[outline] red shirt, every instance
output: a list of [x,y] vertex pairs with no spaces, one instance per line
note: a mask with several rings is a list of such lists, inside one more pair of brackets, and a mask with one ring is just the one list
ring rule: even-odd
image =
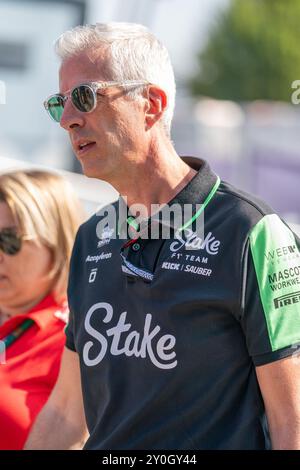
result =
[[50,294],[28,313],[15,316],[3,324],[0,328],[0,339],[5,337],[26,319],[31,318],[35,323],[0,355],[0,450],[22,449],[34,420],[46,401],[57,379],[61,357],[65,342],[65,334],[64,334],[66,307],[57,304]]

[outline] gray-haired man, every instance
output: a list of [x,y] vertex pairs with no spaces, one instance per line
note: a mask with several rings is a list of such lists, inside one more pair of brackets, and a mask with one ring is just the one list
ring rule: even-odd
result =
[[[295,357],[300,339],[299,240],[266,204],[220,180],[203,160],[178,157],[170,139],[170,127],[174,107],[175,89],[174,77],[167,51],[148,30],[140,25],[114,23],[81,27],[65,33],[57,42],[57,51],[62,60],[60,71],[60,94],[53,95],[44,103],[48,112],[69,134],[72,145],[86,175],[108,181],[125,197],[129,209],[128,226],[136,231],[135,237],[122,240],[118,235],[119,226],[105,226],[100,234],[97,228],[101,217],[96,215],[80,228],[74,247],[69,284],[70,321],[66,331],[67,339],[60,375],[52,395],[37,420],[26,448],[75,448],[86,440],[85,449],[264,449],[270,447],[269,434],[273,448],[300,449],[299,363]],[[144,237],[145,229],[163,227],[152,205],[165,204],[191,210],[189,217],[179,227],[169,220],[170,237],[163,237],[161,228],[156,237]],[[132,208],[136,204],[143,206],[142,217],[135,220]],[[194,228],[205,210],[204,234]]]

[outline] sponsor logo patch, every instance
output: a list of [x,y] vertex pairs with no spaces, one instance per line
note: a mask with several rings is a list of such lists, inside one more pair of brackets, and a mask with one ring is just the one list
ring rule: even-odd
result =
[[[122,312],[120,315],[115,315],[112,305],[108,303],[102,302],[93,305],[87,312],[84,324],[85,329],[89,336],[89,340],[83,345],[83,360],[86,366],[90,367],[98,365],[107,355],[118,356],[126,356],[129,360],[133,356],[142,360],[149,360],[156,367],[160,369],[172,369],[177,366],[176,351],[175,353],[176,338],[171,334],[163,334],[159,325],[155,324],[151,313],[145,314],[144,324],[140,331],[133,329],[132,325],[127,318],[127,311]],[[95,316],[98,320],[98,329],[95,328]]]
[[103,230],[97,245],[98,247],[99,248],[110,243],[111,240],[114,233],[114,229],[109,228],[108,224]]
[[292,305],[296,303],[300,302],[300,291],[289,294],[287,294],[274,299],[274,303],[275,309],[278,309],[282,307]]
[[97,274],[98,268],[95,268],[91,270],[89,277],[89,283],[91,283],[95,282]]

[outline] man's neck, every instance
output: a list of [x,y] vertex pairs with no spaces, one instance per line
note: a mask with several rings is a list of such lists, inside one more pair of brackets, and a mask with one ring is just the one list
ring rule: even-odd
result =
[[135,165],[126,180],[118,182],[119,184],[115,186],[122,197],[126,196],[126,203],[129,208],[134,204],[138,204],[144,206],[146,212],[142,217],[150,217],[153,212],[150,205],[161,205],[167,203],[175,197],[188,183],[194,177],[196,171],[187,165],[178,155],[172,147],[166,149],[162,152],[152,152],[142,165]]

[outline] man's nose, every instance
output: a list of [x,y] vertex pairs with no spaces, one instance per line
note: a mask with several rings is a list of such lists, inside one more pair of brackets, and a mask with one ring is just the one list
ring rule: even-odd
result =
[[77,110],[74,106],[71,101],[71,99],[67,99],[65,103],[65,104],[62,116],[60,122],[60,126],[66,130],[68,131],[73,128],[76,127],[83,127],[84,123],[84,118],[83,113]]

